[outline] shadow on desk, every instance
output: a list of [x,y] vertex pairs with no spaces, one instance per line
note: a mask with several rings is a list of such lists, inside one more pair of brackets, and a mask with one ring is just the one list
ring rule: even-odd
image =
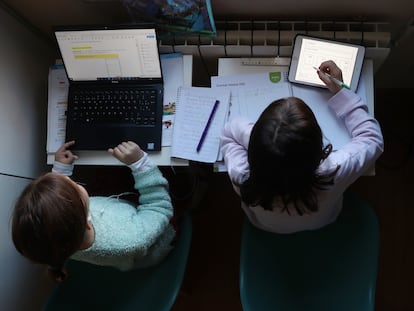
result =
[[[162,173],[169,183],[170,194],[173,202],[174,208],[179,209],[180,212],[184,210],[195,210],[201,205],[208,187],[209,179],[213,174],[213,168],[211,164],[207,164],[194,162],[189,162],[189,166],[165,166],[159,167]],[[72,178],[77,182],[82,183],[88,192],[90,196],[108,196],[128,192],[137,192],[134,188],[134,180],[130,170],[127,166],[101,166],[81,165],[75,167]],[[126,199],[136,200],[136,196],[126,197]]]

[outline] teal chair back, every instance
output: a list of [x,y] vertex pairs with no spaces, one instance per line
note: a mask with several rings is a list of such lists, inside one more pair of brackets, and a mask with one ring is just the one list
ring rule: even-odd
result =
[[191,244],[192,230],[191,215],[185,215],[182,220],[180,231],[175,247],[162,263],[153,267],[122,272],[113,268],[93,265],[87,263],[71,260],[68,264],[68,278],[60,285],[56,286],[44,307],[43,311],[88,310],[110,310],[123,311],[129,310],[152,311],[169,311],[172,307],[180,290],[184,275],[188,256]]
[[379,249],[379,226],[375,212],[366,202],[354,194],[347,192],[344,197],[343,209],[336,222],[318,230],[284,235],[265,232],[251,225],[246,217],[243,226],[240,265],[240,293],[243,310],[250,311],[368,311],[374,311],[377,269]]

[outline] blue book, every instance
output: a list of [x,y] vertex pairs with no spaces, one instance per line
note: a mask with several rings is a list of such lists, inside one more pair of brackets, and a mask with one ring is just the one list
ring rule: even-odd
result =
[[210,0],[122,0],[123,5],[125,6],[129,15],[133,22],[139,22],[146,21],[156,23],[159,29],[159,37],[167,37],[185,35],[195,35],[216,36],[216,29]]

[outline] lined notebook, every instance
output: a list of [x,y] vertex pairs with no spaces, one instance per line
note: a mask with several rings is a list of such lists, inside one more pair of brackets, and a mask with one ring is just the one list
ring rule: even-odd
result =
[[[180,87],[178,90],[175,120],[175,126],[173,132],[171,156],[200,162],[213,163],[217,160],[219,154],[220,140],[220,135],[229,112],[230,90],[224,89],[215,89],[204,87]],[[207,132],[201,149],[197,153],[197,147],[214,106],[216,100],[220,101],[214,114]]]

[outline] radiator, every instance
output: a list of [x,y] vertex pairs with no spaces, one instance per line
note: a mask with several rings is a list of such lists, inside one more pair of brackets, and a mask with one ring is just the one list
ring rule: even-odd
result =
[[180,36],[164,38],[160,40],[160,53],[167,53],[179,52],[193,55],[195,61],[201,60],[208,75],[217,75],[217,59],[223,57],[290,57],[292,51],[293,41],[296,34],[305,34],[364,45],[366,49],[366,57],[373,60],[374,73],[388,56],[390,49],[391,36],[389,23],[381,22],[357,22],[309,21],[216,21],[217,35],[214,37],[190,36],[186,37]]

